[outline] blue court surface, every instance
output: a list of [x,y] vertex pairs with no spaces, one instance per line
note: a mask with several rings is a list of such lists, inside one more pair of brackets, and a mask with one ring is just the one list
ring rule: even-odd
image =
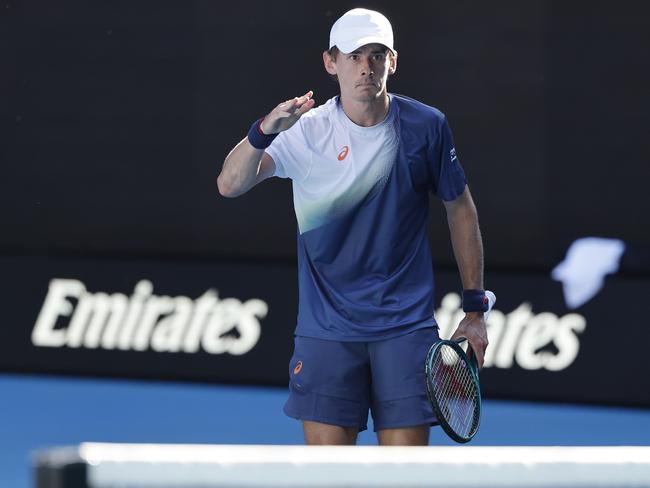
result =
[[[287,393],[281,388],[237,387],[170,383],[46,377],[1,374],[0,382],[0,487],[25,488],[31,486],[30,454],[37,449],[50,446],[73,445],[86,441],[107,442],[169,443],[302,444],[302,433],[299,423],[284,416],[281,409]],[[650,445],[650,410],[542,404],[490,400],[485,401],[481,430],[471,445]],[[453,445],[439,429],[433,429],[431,445]],[[360,444],[376,444],[372,428],[360,436]]]

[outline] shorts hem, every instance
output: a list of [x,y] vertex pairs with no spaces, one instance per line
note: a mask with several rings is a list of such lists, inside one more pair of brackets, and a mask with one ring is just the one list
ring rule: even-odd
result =
[[392,429],[414,427],[425,425],[431,426],[439,424],[438,418],[431,405],[425,392],[412,395],[378,401],[373,405],[372,410],[379,412],[376,419],[373,415],[374,427],[374,431],[386,429]]
[[321,417],[309,415],[303,415],[283,409],[284,413],[289,417],[297,420],[304,421],[312,421],[345,428],[357,428],[359,432],[367,431],[367,424],[362,425],[350,423],[342,422],[331,418],[325,417]]

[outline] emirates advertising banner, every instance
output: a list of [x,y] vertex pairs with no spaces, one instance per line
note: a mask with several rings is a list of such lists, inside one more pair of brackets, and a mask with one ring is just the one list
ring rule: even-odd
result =
[[[286,264],[243,264],[191,261],[186,262],[22,257],[3,257],[0,262],[4,277],[0,285],[3,308],[2,339],[0,343],[0,370],[16,372],[286,386],[288,381],[287,366],[292,350],[297,304],[296,267]],[[488,319],[489,346],[481,376],[482,390],[485,397],[638,406],[650,406],[650,389],[637,387],[650,373],[641,346],[650,342],[650,331],[635,308],[643,303],[650,281],[644,278],[619,276],[613,266],[600,269],[588,258],[588,277],[576,271],[582,260],[568,254],[565,260],[547,274],[487,273],[486,282],[497,295],[497,302]],[[449,337],[463,315],[460,305],[458,274],[451,271],[436,272],[437,305],[436,316],[442,337]]]
[[5,309],[10,311],[3,324],[3,339],[0,343],[0,369],[26,372],[262,384],[284,384],[292,343],[292,333],[297,307],[296,270],[289,266],[212,264],[195,262],[170,262],[70,259],[5,258],[0,261],[4,276],[14,277],[0,285]]

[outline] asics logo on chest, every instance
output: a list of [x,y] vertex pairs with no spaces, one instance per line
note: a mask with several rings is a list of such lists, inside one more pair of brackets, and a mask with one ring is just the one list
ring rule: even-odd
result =
[[337,157],[337,158],[339,161],[343,161],[347,156],[349,152],[349,148],[346,144],[346,146],[343,146],[342,150],[339,153]]

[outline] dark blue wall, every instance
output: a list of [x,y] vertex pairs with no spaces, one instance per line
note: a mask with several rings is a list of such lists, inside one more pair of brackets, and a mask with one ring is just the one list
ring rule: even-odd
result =
[[[157,255],[290,259],[294,257],[295,228],[289,182],[270,181],[234,202],[218,197],[214,181],[226,152],[243,136],[250,122],[286,98],[313,88],[318,103],[336,94],[337,87],[322,70],[321,51],[327,47],[329,27],[335,18],[357,2],[231,2],[191,1],[93,2],[6,1],[0,15],[1,109],[0,252],[152,256]],[[619,237],[644,252],[650,248],[650,234],[637,218],[650,212],[650,203],[644,196],[650,150],[645,133],[650,121],[648,63],[650,4],[643,2],[574,2],[501,0],[496,2],[419,3],[409,7],[389,1],[363,2],[386,13],[393,20],[400,66],[389,87],[445,110],[456,134],[457,147],[479,207],[486,244],[488,268],[545,269],[559,261],[571,240],[586,235]],[[432,201],[432,244],[437,264],[453,265],[440,205]]]

